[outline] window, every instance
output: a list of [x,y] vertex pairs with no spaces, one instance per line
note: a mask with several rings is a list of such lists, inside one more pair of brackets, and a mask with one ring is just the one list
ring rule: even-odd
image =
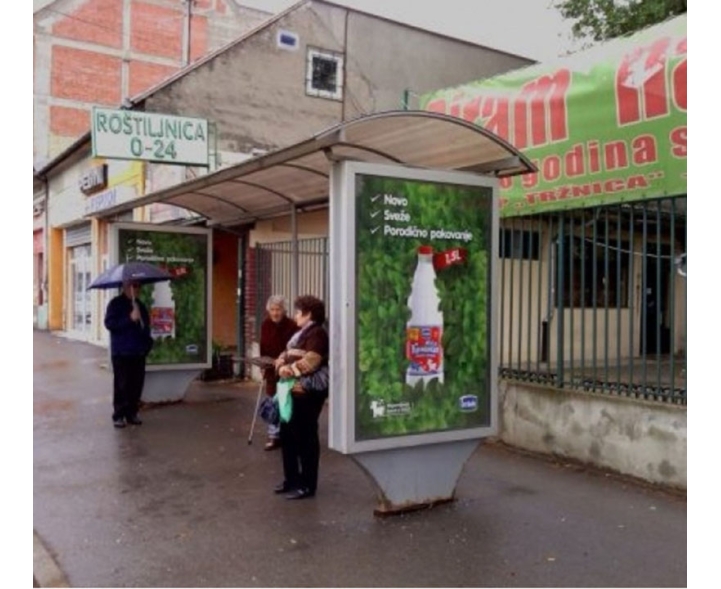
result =
[[540,256],[540,237],[539,233],[534,231],[518,230],[501,228],[499,234],[499,256],[502,258],[528,260],[538,260]]
[[[629,282],[630,246],[627,241],[620,241],[611,236],[607,245],[602,237],[597,239],[594,246],[593,239],[587,235],[583,241],[581,235],[563,237],[563,256],[559,256],[558,243],[556,243],[556,260],[560,262],[563,279],[563,307],[568,308],[592,307],[627,308],[629,303]],[[555,274],[556,289],[558,280],[558,270]]]
[[326,51],[310,48],[308,52],[306,83],[306,91],[307,95],[338,100],[342,100],[342,90],[344,73],[343,68],[344,61],[342,55]]

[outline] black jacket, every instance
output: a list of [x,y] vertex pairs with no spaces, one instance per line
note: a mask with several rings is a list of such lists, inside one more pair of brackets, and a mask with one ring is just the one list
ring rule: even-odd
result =
[[132,311],[132,300],[124,294],[120,294],[111,300],[106,310],[104,325],[110,331],[111,356],[144,356],[148,354],[153,345],[153,341],[150,335],[150,319],[148,311],[144,304],[139,299],[135,299],[141,313],[142,323],[132,321],[129,316]]

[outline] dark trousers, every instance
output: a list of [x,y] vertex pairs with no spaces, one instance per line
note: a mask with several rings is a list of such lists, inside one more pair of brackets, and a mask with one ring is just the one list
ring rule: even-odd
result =
[[318,431],[318,420],[328,393],[314,392],[293,395],[291,420],[287,423],[281,422],[280,434],[285,482],[294,487],[304,487],[315,493],[317,486],[320,451],[320,445]]
[[113,413],[113,420],[123,418],[130,419],[137,415],[140,400],[144,384],[146,360],[144,356],[118,356],[112,356],[113,372],[114,376]]

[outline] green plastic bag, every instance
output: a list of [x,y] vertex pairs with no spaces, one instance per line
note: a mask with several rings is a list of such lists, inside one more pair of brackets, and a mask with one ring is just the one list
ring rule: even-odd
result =
[[280,417],[280,421],[287,423],[290,421],[292,414],[292,399],[291,390],[297,380],[294,378],[284,378],[279,380],[277,385],[275,398],[278,405]]

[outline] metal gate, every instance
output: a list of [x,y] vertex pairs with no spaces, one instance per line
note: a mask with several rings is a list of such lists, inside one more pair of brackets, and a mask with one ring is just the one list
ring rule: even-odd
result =
[[298,240],[298,292],[293,294],[293,254],[292,241],[279,242],[256,245],[256,323],[256,331],[258,335],[265,311],[265,303],[270,295],[283,295],[291,306],[293,296],[309,294],[320,298],[326,305],[326,313],[329,317],[329,270],[328,237]]

